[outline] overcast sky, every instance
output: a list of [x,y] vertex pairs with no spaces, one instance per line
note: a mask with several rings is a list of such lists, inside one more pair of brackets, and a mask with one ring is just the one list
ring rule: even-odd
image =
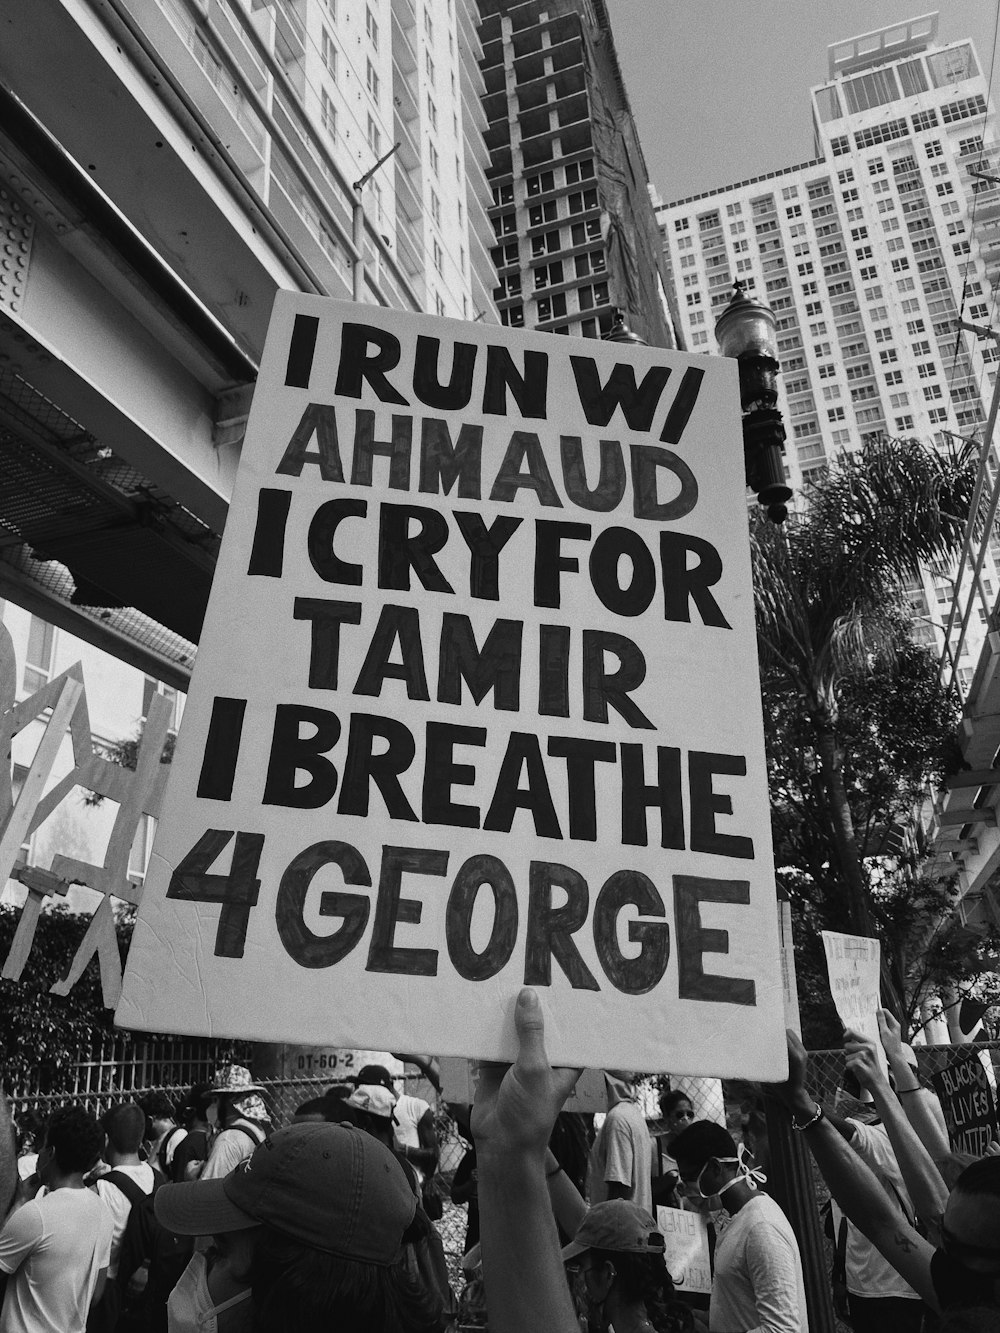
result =
[[[665,202],[811,159],[814,154],[808,89],[827,80],[827,47],[833,43],[931,11],[901,0],[839,0],[835,7],[824,0],[606,0],[626,85],[651,179]],[[989,76],[999,0],[949,0],[941,9],[939,36],[944,42],[972,37],[985,75]],[[1000,89],[1000,63],[993,81],[994,97]]]

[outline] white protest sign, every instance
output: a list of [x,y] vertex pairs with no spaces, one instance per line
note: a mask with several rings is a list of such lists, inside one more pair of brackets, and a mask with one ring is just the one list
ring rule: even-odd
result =
[[821,931],[826,955],[831,993],[839,1017],[844,1026],[873,1041],[883,1072],[888,1070],[878,1028],[877,1011],[880,1006],[880,944],[877,939],[826,931]]
[[127,1028],[506,1059],[514,1056],[513,999],[526,982],[542,997],[549,1057],[562,1064],[778,1079],[787,1067],[735,362],[656,349],[561,338],[281,292],[275,303],[217,571],[116,1017]]
[[711,1294],[712,1280],[707,1222],[700,1213],[657,1205],[655,1210],[658,1230],[664,1236],[666,1265],[678,1293]]

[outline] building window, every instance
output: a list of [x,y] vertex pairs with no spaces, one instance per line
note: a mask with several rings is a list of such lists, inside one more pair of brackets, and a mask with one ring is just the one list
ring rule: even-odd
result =
[[549,286],[560,284],[564,281],[563,270],[563,265],[561,261],[557,261],[545,266],[540,266],[534,273],[535,290]]
[[428,148],[429,160],[432,172],[436,179],[439,177],[439,156],[436,148],[433,143],[429,143]]
[[23,676],[23,689],[29,694],[34,693],[47,683],[51,677],[53,668],[55,628],[35,615],[31,615]]
[[433,59],[429,51],[425,51],[425,69],[428,80],[433,86],[435,77],[435,69]]
[[366,63],[366,82],[368,90],[373,99],[377,103],[379,99],[380,87],[380,83],[379,76],[371,60],[369,58]]
[[366,30],[368,37],[374,48],[377,52],[379,45],[379,32],[377,22],[371,8],[367,6],[366,11]]
[[564,317],[567,313],[567,302],[564,294],[558,294],[552,297],[540,298],[537,303],[538,319],[542,322],[546,322],[554,318]]
[[981,94],[970,98],[963,99],[941,106],[941,116],[944,124],[952,123],[962,119],[985,115],[987,109],[985,99]]
[[443,251],[439,242],[435,239],[433,242],[433,260],[435,268],[439,274],[443,274]]
[[337,115],[336,108],[326,89],[322,89],[321,114],[323,128],[332,138],[336,139],[337,129]]
[[176,733],[182,716],[185,696],[174,688],[156,680],[146,675],[143,684],[142,716],[144,721],[148,716],[153,698],[157,695],[162,696],[170,705],[168,724],[169,730]]
[[152,848],[156,822],[152,816],[143,814],[139,822],[130,852],[128,863],[128,879],[134,883],[141,885],[147,871]]
[[438,128],[437,108],[432,98],[429,93],[427,96],[427,111],[429,124],[435,132]]
[[381,151],[381,134],[377,123],[373,117],[369,114],[367,118],[367,136],[369,147],[377,157]]
[[321,46],[323,63],[335,81],[337,77],[337,52],[336,47],[328,31],[323,28]]
[[880,362],[884,365],[892,364],[898,362],[898,354],[895,348],[887,348],[879,351]]

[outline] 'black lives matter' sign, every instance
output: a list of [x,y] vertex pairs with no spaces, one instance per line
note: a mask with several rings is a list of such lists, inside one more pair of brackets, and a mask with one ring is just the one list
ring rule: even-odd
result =
[[944,1069],[932,1076],[932,1082],[941,1102],[953,1151],[979,1156],[984,1154],[989,1143],[998,1137],[997,1114],[993,1087],[988,1077],[979,1052],[971,1049],[958,1055]]
[[116,1018],[129,1027],[288,1042],[501,1057],[513,1054],[512,999],[525,982],[541,992],[553,1059],[579,1064],[770,1078],[783,1070],[783,1018],[735,363],[652,349],[533,334],[282,293],[275,306],[203,636]]

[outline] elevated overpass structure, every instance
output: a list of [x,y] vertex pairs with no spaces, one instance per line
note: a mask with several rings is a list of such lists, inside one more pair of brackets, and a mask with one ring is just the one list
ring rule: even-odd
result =
[[[281,287],[419,310],[426,304],[422,256],[416,253],[421,200],[410,189],[413,175],[397,169],[392,223],[368,218],[351,166],[374,159],[368,143],[337,155],[309,117],[305,67],[310,37],[304,0],[0,0],[0,594],[177,688],[187,685],[274,293]],[[491,312],[492,265],[485,247],[471,244],[467,289],[471,303]],[[475,68],[476,40],[464,0],[459,0],[457,28],[464,69]],[[395,46],[416,22],[411,0],[393,0],[393,70],[399,70]],[[467,154],[469,191],[485,198],[485,177]],[[471,121],[481,112],[465,79],[460,90]]]

